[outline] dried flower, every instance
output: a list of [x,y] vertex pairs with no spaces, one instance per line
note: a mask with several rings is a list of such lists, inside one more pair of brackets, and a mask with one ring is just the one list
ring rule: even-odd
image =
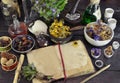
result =
[[112,31],[108,26],[104,24],[100,25],[96,24],[91,24],[87,26],[87,30],[86,31],[89,36],[95,40],[107,40],[111,38],[112,36]]
[[101,49],[97,48],[92,48],[91,50],[91,54],[93,57],[94,58],[99,58],[101,54]]

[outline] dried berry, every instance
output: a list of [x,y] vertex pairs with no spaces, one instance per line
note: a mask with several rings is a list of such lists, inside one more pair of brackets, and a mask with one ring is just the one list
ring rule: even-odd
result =
[[17,38],[16,37],[14,44],[14,48],[19,51],[25,51],[31,48],[33,44],[33,39],[31,37],[27,36],[21,36]]

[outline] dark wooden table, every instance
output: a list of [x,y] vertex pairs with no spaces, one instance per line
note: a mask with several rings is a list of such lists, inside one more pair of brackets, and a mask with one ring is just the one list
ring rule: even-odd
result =
[[[103,60],[104,64],[104,65],[111,64],[111,67],[105,71],[88,81],[87,83],[120,83],[120,48],[116,50],[115,49],[115,53],[113,57],[109,59],[105,58],[103,52],[104,48],[110,45],[112,45],[113,40],[114,41],[118,41],[120,44],[120,19],[119,21],[120,17],[120,0],[101,0],[101,3],[100,3],[102,14],[104,13],[105,8],[110,7],[114,9],[115,11],[114,16],[112,17],[116,18],[118,22],[117,25],[116,29],[114,30],[115,32],[114,38],[113,39],[108,45],[100,47],[102,50],[102,55],[99,59]],[[14,78],[15,71],[10,72],[6,72],[1,69],[1,65],[0,68],[0,83],[11,83],[13,82],[13,78]],[[89,54],[90,55],[90,49],[94,47],[95,46],[90,45],[85,39],[83,34],[83,30],[80,30],[75,32],[74,31],[74,35],[72,39],[73,40],[79,39],[83,41],[86,47]],[[8,26],[6,26],[6,21],[4,20],[2,15],[0,11],[0,36],[6,35],[10,36],[9,35],[7,31],[8,29]],[[67,79],[66,83],[79,83],[84,79],[90,75],[83,75],[85,76],[80,76],[73,78],[71,78]],[[78,6],[77,11],[82,12],[84,11],[89,2],[88,0],[81,0],[80,4],[79,2],[79,8]],[[76,1],[77,0],[69,0],[69,1],[68,5],[67,3],[66,9],[63,13],[64,15],[66,11],[67,12],[70,11]],[[19,83],[32,83],[28,81],[22,77],[21,78]],[[27,65],[27,57],[25,57],[25,60],[23,65]],[[63,80],[62,79],[55,82],[56,83],[63,83]],[[93,63],[93,65],[95,60],[90,56],[91,58]],[[68,23],[71,27],[72,26],[74,25],[72,25]],[[79,25],[79,23],[75,25],[74,26]],[[17,57],[19,57],[19,54],[17,54]],[[98,69],[99,71],[99,69],[95,67],[97,71]],[[13,50],[12,52],[14,53]],[[64,16],[63,14],[62,16]]]

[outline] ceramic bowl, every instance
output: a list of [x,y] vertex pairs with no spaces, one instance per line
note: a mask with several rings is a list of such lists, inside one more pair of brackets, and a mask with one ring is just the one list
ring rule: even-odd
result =
[[12,48],[15,52],[20,53],[27,53],[32,50],[35,44],[35,40],[29,35],[20,35],[18,36],[13,39],[12,46]]
[[10,50],[11,49],[12,39],[10,37],[6,36],[1,36],[0,39],[0,52],[6,52]]
[[[18,62],[17,58],[14,54],[10,53],[1,53],[1,57],[2,55],[1,60],[2,69],[6,71],[10,71],[14,70],[17,66]],[[11,64],[11,59],[13,62]],[[9,57],[9,55],[10,55],[10,56]]]
[[[113,39],[114,35],[114,31],[112,29],[111,32],[111,37],[109,39],[105,40],[96,40],[92,38],[87,34],[86,29],[87,31],[87,26],[89,25],[93,25],[97,23],[95,22],[91,22],[93,23],[89,23],[84,29],[84,34],[85,38],[91,45],[96,46],[105,46],[106,45]],[[108,25],[104,23],[101,25],[105,25],[108,26]],[[111,28],[110,27],[110,29],[111,29]]]

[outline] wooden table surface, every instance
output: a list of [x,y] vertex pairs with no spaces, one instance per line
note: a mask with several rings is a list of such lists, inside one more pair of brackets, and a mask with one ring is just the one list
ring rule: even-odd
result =
[[[117,25],[116,29],[113,31],[115,31],[115,35],[113,39],[108,45],[100,47],[102,50],[102,55],[99,59],[103,60],[104,64],[104,65],[111,64],[111,67],[105,71],[88,81],[87,83],[120,83],[120,48],[116,50],[115,49],[115,53],[113,57],[109,59],[105,58],[103,52],[104,48],[110,45],[112,45],[113,40],[114,41],[118,41],[120,44],[120,0],[101,0],[100,7],[101,7],[102,15],[103,16],[105,8],[108,8],[109,7],[114,9],[115,11],[114,15],[113,17],[117,19],[118,22]],[[1,69],[1,64],[0,67],[0,83],[12,83],[14,77],[15,71],[10,72],[6,72]],[[76,31],[75,30],[74,35],[72,39],[73,40],[79,39],[83,41],[86,47],[89,54],[90,55],[90,49],[94,47],[95,46],[90,45],[85,39],[83,34],[83,30],[78,30],[80,31]],[[6,26],[6,22],[3,17],[0,11],[0,36],[7,35],[9,35],[7,31],[8,30],[8,26]],[[90,75],[83,75],[85,76],[80,76],[72,78],[68,78],[66,82],[67,83],[79,83],[84,79]],[[77,11],[81,12],[82,13],[85,9],[89,2],[89,0],[81,0],[80,4],[79,2],[79,8],[78,6]],[[66,7],[61,16],[61,17],[65,17],[64,16],[65,13],[70,11],[76,1],[77,0],[69,0],[69,2]],[[19,82],[20,83],[31,83],[31,81],[28,81],[22,77],[21,78]],[[59,80],[53,83],[63,83],[63,79]],[[25,60],[23,65],[27,65],[27,57],[25,57]],[[70,26],[74,26],[79,25],[79,23],[75,25],[70,25],[72,24],[68,23]],[[91,58],[93,63],[93,65],[95,60],[90,56]],[[17,54],[17,57],[19,57],[19,54]],[[97,71],[98,69],[99,71],[99,69],[95,67]],[[23,17],[19,18],[22,20]]]

